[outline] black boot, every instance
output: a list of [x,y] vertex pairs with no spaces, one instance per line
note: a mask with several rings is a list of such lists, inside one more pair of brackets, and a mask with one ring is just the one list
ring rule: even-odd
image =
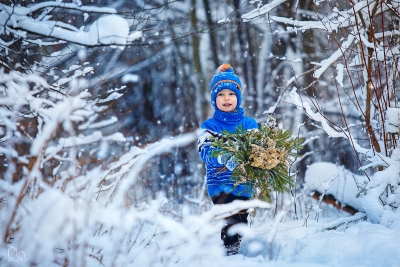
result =
[[237,234],[230,236],[227,235],[227,229],[232,225],[228,225],[221,230],[221,239],[223,240],[225,248],[226,248],[226,255],[228,256],[238,254],[240,246],[241,236]]

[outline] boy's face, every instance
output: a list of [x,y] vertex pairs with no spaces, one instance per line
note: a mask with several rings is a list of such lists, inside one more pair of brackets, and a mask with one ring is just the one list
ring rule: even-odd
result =
[[216,99],[216,105],[217,107],[220,111],[229,112],[233,111],[236,108],[237,104],[237,97],[235,93],[232,90],[228,89],[223,89],[217,94]]

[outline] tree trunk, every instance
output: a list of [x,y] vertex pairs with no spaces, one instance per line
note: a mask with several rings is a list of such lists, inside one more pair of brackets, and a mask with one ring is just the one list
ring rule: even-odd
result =
[[195,30],[195,34],[193,34],[192,39],[193,61],[193,67],[195,74],[196,83],[194,84],[199,84],[199,88],[195,88],[196,92],[197,100],[195,104],[198,107],[195,109],[199,111],[197,115],[199,120],[202,121],[207,117],[208,103],[205,97],[208,91],[203,73],[200,56],[200,40],[198,34],[196,10],[196,0],[191,0],[191,4],[192,8],[191,13],[191,22],[192,26]]
[[218,50],[217,43],[214,31],[214,24],[212,20],[211,12],[208,0],[203,0],[205,12],[206,12],[207,26],[208,24],[210,42],[211,46],[212,57],[212,61],[214,64],[215,65],[211,68],[213,69],[216,69],[219,65],[218,54]]

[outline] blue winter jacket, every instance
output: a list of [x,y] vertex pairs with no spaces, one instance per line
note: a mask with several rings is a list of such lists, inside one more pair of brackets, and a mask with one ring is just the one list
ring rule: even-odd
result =
[[208,195],[211,197],[218,195],[222,192],[229,193],[239,196],[243,196],[252,197],[252,191],[250,185],[246,184],[240,184],[235,187],[235,181],[231,177],[233,172],[225,167],[221,158],[213,157],[211,155],[212,151],[216,148],[209,146],[210,138],[211,137],[221,136],[223,130],[225,130],[233,134],[237,128],[241,126],[244,130],[257,129],[258,127],[256,121],[252,118],[244,116],[244,111],[241,107],[237,107],[236,112],[224,112],[216,110],[213,117],[203,122],[201,126],[201,130],[198,142],[198,148],[200,156],[206,164],[207,182]]

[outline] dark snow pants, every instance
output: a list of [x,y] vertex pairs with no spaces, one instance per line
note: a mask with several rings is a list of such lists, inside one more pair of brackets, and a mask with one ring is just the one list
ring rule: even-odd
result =
[[[247,210],[243,210],[233,215],[226,218],[226,225],[222,228],[221,233],[221,238],[223,241],[225,246],[227,247],[232,245],[240,241],[241,237],[240,235],[236,234],[232,236],[228,236],[228,230],[233,226],[240,223],[243,223],[247,225],[248,221],[247,219],[248,215],[248,214]],[[225,204],[233,202],[235,200],[248,200],[249,198],[248,197],[240,196],[232,195],[234,194],[221,193],[220,195],[212,197],[212,199],[213,203],[217,205],[221,204]]]

